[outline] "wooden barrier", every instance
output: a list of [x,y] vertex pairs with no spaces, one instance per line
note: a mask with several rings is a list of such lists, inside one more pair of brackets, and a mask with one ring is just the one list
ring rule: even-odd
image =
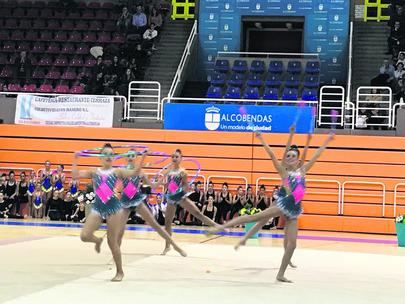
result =
[[[198,158],[202,167],[201,174],[207,179],[211,176],[217,176],[214,180],[218,189],[223,181],[229,182],[231,190],[244,183],[242,179],[230,179],[225,176],[243,177],[253,186],[257,183],[266,185],[269,193],[274,186],[279,184],[278,177],[272,164],[259,142],[252,133],[229,133],[127,129],[64,128],[60,127],[51,128],[37,126],[0,125],[0,167],[41,169],[45,160],[50,160],[54,167],[58,164],[63,164],[69,170],[71,166],[74,151],[102,146],[106,142],[116,145],[131,144],[145,144],[153,150],[171,153],[179,147],[186,157]],[[393,221],[394,211],[394,189],[396,184],[404,182],[405,172],[405,137],[357,136],[339,135],[308,174],[308,190],[303,204],[305,212],[300,221],[300,229],[364,232],[391,234],[395,232]],[[277,156],[281,158],[288,134],[265,134],[265,139],[274,149]],[[308,155],[308,160],[328,136],[319,134],[313,136]],[[405,187],[398,187],[397,214],[405,212]],[[95,167],[99,161],[95,158],[81,158],[80,167]],[[293,142],[302,148],[307,138],[303,135],[297,135]],[[365,182],[382,183],[385,187],[385,192],[379,185],[361,184]],[[186,168],[193,172],[193,164],[184,163]],[[152,172],[160,169],[156,166],[148,169]],[[340,211],[340,204],[343,200],[343,216]],[[340,196],[344,184],[344,197]],[[383,210],[383,198],[385,194],[385,207]]]

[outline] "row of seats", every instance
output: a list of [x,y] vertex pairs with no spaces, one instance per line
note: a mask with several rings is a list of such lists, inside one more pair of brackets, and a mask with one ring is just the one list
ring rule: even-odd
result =
[[119,17],[120,13],[116,11],[104,10],[100,9],[94,10],[90,9],[70,10],[69,11],[65,10],[47,8],[41,9],[32,8],[28,9],[18,8],[13,9],[7,8],[0,8],[0,18],[20,18],[18,19],[26,18],[34,19],[35,18],[42,18],[47,19],[51,18],[66,19],[89,19],[87,20],[96,19],[116,19]]
[[281,98],[283,100],[290,100],[295,101],[301,96],[301,99],[307,101],[317,101],[318,99],[317,89],[312,89],[306,88],[302,89],[301,94],[299,95],[299,90],[295,88],[284,88],[281,95],[280,94],[280,89],[273,87],[266,87],[261,95],[261,90],[257,87],[247,87],[242,91],[240,87],[228,86],[224,95],[222,87],[213,86],[209,86],[206,96],[208,98],[213,98],[218,99],[222,98],[229,99],[248,99],[257,100],[261,99],[266,100],[278,100]]
[[60,84],[53,87],[52,84],[43,84],[38,87],[34,84],[26,84],[22,87],[21,88],[20,84],[14,83],[10,83],[7,87],[6,91],[11,92],[15,92],[38,93],[47,93],[70,94],[83,94],[84,92],[84,87],[79,85],[74,85],[71,87],[65,84]]
[[[31,78],[41,80],[39,79],[60,80],[58,79],[67,80],[72,80],[81,79],[84,77],[91,77],[91,72],[89,68],[92,65],[87,65],[87,66],[80,68],[77,71],[74,67],[62,68],[62,69],[55,67],[51,67],[48,71],[44,68],[40,67],[36,67],[32,73]],[[0,78],[7,79],[12,79],[16,77],[14,68],[7,66],[1,70],[0,74]]]
[[66,20],[52,19],[47,20],[41,19],[37,19],[33,20],[29,19],[19,19],[21,20],[13,19],[0,19],[0,27],[2,35],[7,37],[12,38],[15,30],[67,30],[65,31],[76,30],[80,31],[91,30],[95,31],[104,30],[111,31],[116,30],[116,24],[115,20],[106,20],[104,21],[99,19],[90,21],[80,20],[75,21],[67,19]]
[[[0,61],[13,63],[13,58],[17,56],[16,52],[19,53],[23,51],[29,52],[31,55],[42,54],[50,54],[73,55],[75,54],[80,55],[84,55],[89,54],[90,49],[90,45],[83,43],[67,43],[61,44],[54,42],[47,44],[43,42],[37,42],[31,45],[26,42],[22,42],[18,44],[12,43],[5,43],[0,50]],[[116,41],[113,43],[122,43],[120,39],[117,37],[112,41]],[[2,59],[9,56],[6,55],[11,55],[9,60]],[[33,60],[35,60],[35,56],[32,56]]]
[[[90,67],[95,65],[96,60],[93,56],[89,55],[85,56],[80,56],[82,55],[89,54],[87,46],[82,46],[78,45],[80,46],[76,49],[76,55],[69,56],[63,55],[56,56],[53,60],[53,57],[47,54],[37,56],[33,55],[29,56],[30,61],[33,66],[56,66],[60,67],[71,66],[77,67],[86,66]],[[14,65],[19,55],[15,53],[8,58],[5,53],[0,53],[0,66],[9,65]]]
[[[227,73],[231,71],[239,73],[245,73],[249,71],[253,73],[262,74],[267,71],[274,74],[280,74],[284,72],[284,65],[283,61],[279,60],[271,60],[267,69],[265,61],[261,60],[253,60],[249,68],[248,64],[246,60],[235,60],[231,68],[229,60],[222,59],[216,61],[214,69],[217,72],[223,73]],[[303,70],[301,61],[296,60],[292,60],[288,62],[286,72],[292,74],[301,74]],[[305,68],[305,74],[319,74],[320,70],[320,61],[307,61]]]
[[[48,31],[40,32],[40,33],[32,31],[28,33],[32,36],[24,36],[23,33],[16,32],[14,38],[15,41],[9,41],[11,40],[4,41],[5,39],[0,40],[1,50],[4,52],[14,52],[18,46],[16,42],[20,41],[24,41],[25,45],[30,45],[25,41],[38,41],[47,42],[56,41],[61,43],[67,41],[67,42],[102,43],[125,43],[125,36],[119,33],[101,32],[100,33],[92,32],[81,33],[76,31],[68,33],[64,32],[57,32],[53,33]],[[34,46],[35,42],[31,45]],[[3,40],[2,44],[1,40]],[[39,33],[40,35],[38,38]]]
[[245,85],[255,87],[260,87],[264,85],[268,87],[280,87],[283,85],[290,88],[297,88],[302,85],[307,88],[318,88],[320,80],[318,75],[311,74],[307,74],[303,77],[299,74],[289,74],[284,77],[282,74],[274,73],[269,73],[265,78],[263,74],[259,74],[254,72],[250,72],[246,78],[246,74],[235,72],[232,73],[228,79],[227,75],[219,72],[214,72],[211,78],[211,85],[216,86],[224,86],[227,84],[233,86],[241,87]]
[[[0,8],[40,8],[42,9],[47,7],[52,8],[61,8],[61,1],[46,1],[48,2],[42,1],[29,1],[25,0],[23,1],[11,0],[6,1],[0,1]],[[80,2],[76,2],[78,8],[82,8],[103,9],[110,9],[114,8],[114,4],[111,2],[88,2],[82,1]]]

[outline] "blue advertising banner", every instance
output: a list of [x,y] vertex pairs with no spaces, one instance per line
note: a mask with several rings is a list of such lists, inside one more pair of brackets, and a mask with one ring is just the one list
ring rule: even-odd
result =
[[200,0],[199,23],[199,39],[201,48],[200,57],[202,68],[208,76],[212,73],[217,52],[222,51],[240,51],[241,39],[242,16],[299,16],[305,18],[304,31],[304,53],[318,53],[321,61],[321,82],[329,84],[344,84],[346,80],[349,31],[349,17],[350,1],[346,0]]
[[242,114],[239,105],[182,104],[168,103],[164,105],[164,129],[177,130],[193,130],[239,132],[251,132],[255,130],[272,133],[288,133],[291,125],[297,120],[297,133],[313,133],[314,129],[314,125],[313,108],[308,106],[303,107],[293,106],[245,106],[246,111]]

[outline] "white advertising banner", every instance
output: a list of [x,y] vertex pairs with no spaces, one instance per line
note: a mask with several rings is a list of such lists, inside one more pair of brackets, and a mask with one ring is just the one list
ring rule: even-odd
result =
[[36,125],[61,126],[75,126],[98,127],[113,127],[114,96],[103,96],[79,95],[48,97],[20,94],[17,98],[15,117],[15,124]]

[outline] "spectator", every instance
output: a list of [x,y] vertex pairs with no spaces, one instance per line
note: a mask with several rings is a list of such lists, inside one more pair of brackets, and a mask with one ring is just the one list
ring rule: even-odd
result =
[[14,171],[10,171],[8,177],[8,181],[6,182],[5,189],[4,198],[6,202],[10,207],[11,205],[10,211],[14,206],[17,207],[16,205],[17,199],[17,184],[15,179],[15,175]]
[[147,18],[145,14],[142,9],[142,5],[137,5],[136,9],[136,13],[132,16],[132,25],[134,30],[136,34],[140,34],[140,35],[145,31],[147,24]]
[[257,198],[256,203],[256,208],[257,208],[263,211],[267,208],[269,207],[267,195],[266,197],[266,189],[264,185],[261,185],[260,188]]
[[105,76],[104,74],[103,89],[103,94],[108,95],[114,95],[117,89],[117,74],[111,75],[106,74]]
[[102,72],[98,73],[97,72],[96,76],[91,79],[89,84],[87,88],[88,89],[87,92],[88,94],[97,95],[102,95],[104,91],[103,81],[104,81]]
[[212,196],[210,196],[208,200],[207,204],[204,205],[202,211],[203,215],[204,215],[212,220],[214,220],[217,216],[216,217],[217,212],[217,208],[214,205],[214,200]]
[[232,199],[231,195],[228,191],[228,185],[225,181],[222,186],[222,189],[218,196],[217,212],[215,213],[217,214],[215,220],[218,223],[223,223],[223,222],[228,220],[229,219],[232,208]]
[[72,196],[70,192],[68,192],[65,196],[63,203],[60,209],[61,213],[61,219],[64,220],[70,220],[73,212],[73,210],[77,202]]
[[102,56],[98,56],[97,59],[96,65],[92,68],[92,75],[95,75],[100,73],[104,73],[105,68]]
[[385,59],[382,66],[380,67],[379,71],[379,75],[372,80],[371,83],[372,86],[384,86],[391,85],[391,84],[394,79],[395,69],[388,59]]
[[144,41],[143,42],[143,47],[144,49],[148,49],[157,50],[157,49],[154,44],[156,38],[158,34],[157,30],[155,28],[155,24],[153,23],[151,23],[149,28],[144,32],[143,37]]
[[[200,181],[193,183],[193,192],[187,197],[195,204],[197,208],[201,211],[203,206],[203,199],[204,195],[202,191],[201,190],[201,183]],[[185,222],[190,222],[196,225],[201,225],[201,222],[197,219],[192,216],[187,210],[184,210],[185,214],[184,215]],[[190,218],[189,219],[189,220],[186,219]]]
[[212,181],[211,180],[208,184],[207,190],[205,194],[205,200],[203,201],[207,202],[209,197],[212,196],[214,199],[214,203],[215,205],[216,195],[214,188],[214,185]]
[[401,64],[405,65],[405,54],[404,52],[400,52],[398,56],[397,63],[398,66],[398,63],[403,63]]
[[117,21],[116,25],[117,25],[119,31],[123,32],[127,32],[129,28],[131,21],[132,17],[128,10],[129,9],[125,6],[122,10],[122,13]]
[[44,214],[44,210],[43,206],[44,206],[43,202],[44,196],[41,189],[41,183],[38,182],[33,196],[33,207],[32,205],[33,218],[42,218]]
[[63,219],[62,216],[61,211],[63,204],[63,199],[59,196],[59,192],[54,190],[52,198],[49,201],[49,210],[47,216],[53,221],[59,221]]
[[405,73],[404,68],[404,64],[402,63],[398,63],[396,67],[396,71],[394,73],[394,77],[396,81],[397,81],[402,78],[403,78],[403,77]]
[[248,186],[246,193],[245,199],[245,203],[244,207],[248,209],[253,207],[254,205],[255,207],[255,197],[252,191],[252,190],[251,186]]
[[113,59],[111,66],[109,68],[109,73],[113,75],[115,74],[117,75],[121,75],[123,71],[121,66],[119,60],[118,56],[114,56]]
[[[17,195],[16,214],[19,217],[21,212],[22,213],[24,218],[28,216],[27,210],[28,198],[28,185],[25,172],[21,172],[20,175],[20,180],[17,185],[17,189],[18,197]],[[23,210],[23,212],[20,211]]]
[[21,84],[21,85],[25,84],[31,73],[31,62],[29,58],[27,58],[27,55],[25,51],[22,51],[19,56],[19,57],[16,58],[15,63],[14,62],[16,72],[15,75],[20,79],[22,79]]
[[0,178],[0,193],[4,193],[3,194],[5,193],[7,178],[7,175],[4,173],[3,173]]
[[83,201],[82,200],[76,208],[76,209],[75,213],[71,216],[71,219],[75,222],[77,222],[84,223],[86,219],[85,210],[85,205]]
[[392,54],[399,49],[402,49],[405,45],[405,34],[403,30],[402,29],[400,21],[395,21],[394,25],[391,29],[391,31],[390,35],[388,39],[388,50],[387,54]]
[[243,190],[242,186],[240,186],[237,188],[237,192],[233,199],[233,203],[231,212],[230,219],[234,218],[235,215],[238,216],[240,210],[244,207],[245,203],[245,197],[243,194]]
[[132,72],[130,68],[127,68],[124,75],[120,78],[118,89],[119,95],[126,96],[127,96],[129,83],[136,80],[135,76]]
[[161,13],[155,8],[157,7],[152,7],[151,13],[149,17],[149,21],[148,24],[151,25],[152,23],[155,24],[156,29],[159,33],[161,29],[163,24],[163,19]]

